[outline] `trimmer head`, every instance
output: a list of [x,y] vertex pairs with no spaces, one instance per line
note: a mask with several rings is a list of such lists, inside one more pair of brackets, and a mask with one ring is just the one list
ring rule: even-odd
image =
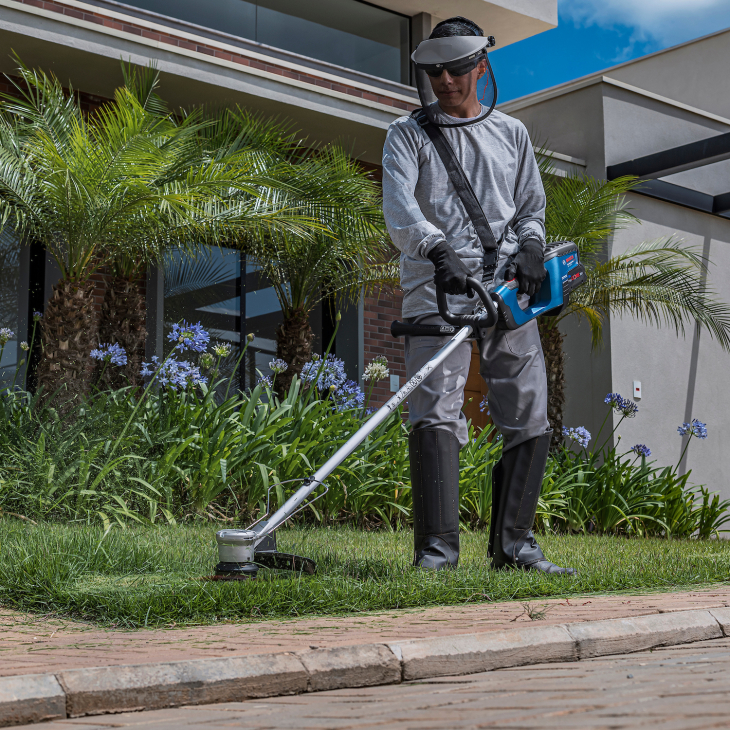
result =
[[316,564],[312,560],[295,555],[277,552],[275,533],[262,537],[252,530],[229,529],[216,532],[216,540],[218,545],[219,561],[215,568],[215,580],[244,580],[255,578],[260,567],[282,570],[289,570],[306,573],[312,575],[316,572]]
[[218,579],[239,580],[255,578],[259,568],[254,562],[255,546],[258,537],[256,533],[250,530],[229,529],[216,532],[216,539],[218,547],[219,561],[215,569],[215,574]]

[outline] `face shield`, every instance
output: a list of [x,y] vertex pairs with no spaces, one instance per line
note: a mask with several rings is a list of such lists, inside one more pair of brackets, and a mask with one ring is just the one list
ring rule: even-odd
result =
[[[430,122],[441,127],[456,127],[475,123],[486,119],[495,107],[497,96],[497,90],[493,72],[487,54],[487,48],[495,45],[495,37],[471,36],[455,36],[422,41],[411,56],[415,69],[416,84],[421,104]],[[463,76],[473,70],[482,59],[486,62],[486,72],[479,82],[479,100],[486,109],[480,116],[469,121],[449,123],[435,117],[433,104],[438,101],[432,87],[431,79],[437,80],[445,70],[453,77]]]

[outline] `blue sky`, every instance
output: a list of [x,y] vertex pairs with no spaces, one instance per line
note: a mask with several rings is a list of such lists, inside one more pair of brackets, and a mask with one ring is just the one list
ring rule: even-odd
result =
[[497,50],[489,54],[497,82],[500,103],[568,81],[725,28],[730,27],[730,0],[558,0],[559,24],[557,28],[501,49],[497,37]]

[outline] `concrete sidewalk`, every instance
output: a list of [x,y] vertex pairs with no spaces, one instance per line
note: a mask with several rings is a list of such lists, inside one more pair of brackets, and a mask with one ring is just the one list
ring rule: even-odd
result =
[[497,631],[528,625],[550,625],[633,617],[680,610],[730,607],[730,586],[721,588],[668,593],[574,597],[567,599],[532,599],[528,602],[478,603],[467,605],[393,611],[355,616],[263,621],[245,624],[238,623],[215,626],[128,631],[108,629],[55,617],[31,615],[0,609],[0,676],[56,672],[70,669],[224,657],[408,640]]
[[0,727],[62,718],[264,698],[336,689],[395,684],[410,680],[475,673],[548,662],[569,662],[609,655],[730,637],[730,588],[722,588],[640,596],[606,596],[451,607],[354,617],[265,622],[255,624],[129,632],[105,630],[48,617],[32,617],[5,611],[0,628],[0,654],[4,676],[0,678]]

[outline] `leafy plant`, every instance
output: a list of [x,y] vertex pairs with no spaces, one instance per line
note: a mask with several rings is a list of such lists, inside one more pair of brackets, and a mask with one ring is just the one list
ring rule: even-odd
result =
[[[294,377],[284,399],[278,396],[273,382],[263,376],[253,390],[230,392],[246,348],[239,354],[229,375],[218,378],[222,358],[230,356],[230,348],[212,343],[200,324],[176,323],[167,335],[173,349],[163,362],[144,363],[144,374],[151,379],[142,393],[133,387],[94,391],[69,421],[54,408],[23,390],[7,388],[0,393],[0,451],[8,456],[0,465],[0,510],[34,520],[101,522],[105,526],[198,520],[241,524],[263,515],[268,502],[280,507],[292,492],[354,434],[368,416],[363,392],[347,379],[336,357],[315,358],[303,368],[302,379]],[[635,417],[639,406],[615,393],[607,394],[605,427],[614,411],[622,417],[600,446],[589,452],[590,434],[583,428],[565,429],[566,437],[582,447],[577,453],[565,445],[549,459],[534,526],[544,532],[573,532],[673,537],[716,536],[727,522],[730,503],[689,482],[689,475],[679,475],[677,467],[657,468],[646,462],[651,450],[639,443],[624,454],[607,445],[623,419]],[[326,489],[296,520],[325,525],[344,523],[398,529],[409,524],[412,510],[407,426],[401,411],[380,425],[325,483]],[[465,529],[484,529],[490,523],[492,471],[501,455],[501,438],[492,426],[480,431],[470,425],[468,443],[460,452],[460,517]],[[706,438],[707,426],[695,419],[677,429],[683,437]],[[371,380],[387,377],[387,363],[380,358],[367,369]],[[114,368],[123,363],[119,346],[106,349],[105,367]],[[273,362],[274,379],[283,372],[285,363]]]
[[263,168],[260,152],[242,143],[240,133],[233,144],[210,133],[216,126],[216,117],[208,118],[199,110],[177,116],[168,112],[156,94],[157,74],[153,68],[135,73],[125,68],[126,85],[116,90],[113,100],[86,115],[72,89],[66,92],[58,79],[18,64],[19,81],[10,80],[13,93],[0,95],[0,223],[12,226],[23,243],[40,242],[56,262],[61,276],[47,305],[41,329],[43,354],[38,370],[38,385],[65,401],[87,393],[92,371],[89,353],[97,344],[98,321],[92,298],[92,274],[106,266],[113,268],[110,295],[103,308],[105,319],[113,321],[104,334],[124,339],[131,367],[137,367],[142,332],[141,303],[137,285],[141,267],[154,262],[171,246],[190,251],[203,244],[237,245],[241,241],[275,235],[302,236],[319,224],[300,211],[291,200],[283,200],[284,190],[290,190],[292,166],[274,162]]

